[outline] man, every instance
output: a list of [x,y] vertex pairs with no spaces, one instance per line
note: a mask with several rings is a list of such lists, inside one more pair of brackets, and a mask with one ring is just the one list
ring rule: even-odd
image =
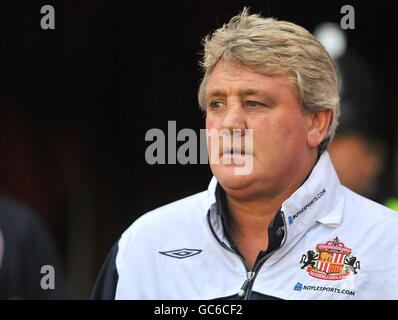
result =
[[384,169],[386,156],[386,145],[382,139],[366,133],[359,129],[343,130],[342,126],[340,125],[338,134],[335,137],[328,150],[333,164],[340,180],[342,184],[357,193],[380,203],[384,201],[382,192],[380,182],[380,177]]
[[[37,217],[34,212],[4,195],[0,195],[0,300],[9,299],[66,299],[66,292],[64,276],[59,256],[52,239],[44,226]],[[42,268],[49,265],[54,271],[54,277],[52,280],[48,267]]]
[[[326,149],[334,134],[339,114],[338,80],[334,65],[323,46],[306,30],[292,23],[263,18],[258,15],[251,15],[245,10],[204,40],[204,77],[199,90],[199,102],[206,114],[206,129],[220,132],[218,144],[208,143],[211,169],[214,175],[208,190],[157,209],[141,217],[124,233],[109,255],[95,286],[92,297],[98,299],[351,299],[398,298],[398,284],[394,276],[398,266],[396,236],[398,218],[394,212],[354,193],[340,184]],[[233,136],[245,137],[251,130],[252,142],[242,145],[223,139],[226,131]],[[246,174],[236,173],[247,161],[253,164]]]

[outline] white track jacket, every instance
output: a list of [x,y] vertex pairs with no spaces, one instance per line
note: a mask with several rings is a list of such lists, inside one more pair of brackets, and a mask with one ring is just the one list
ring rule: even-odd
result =
[[278,248],[259,259],[252,270],[248,270],[244,259],[232,247],[225,234],[215,195],[217,180],[213,178],[207,190],[167,205],[147,213],[134,222],[123,234],[109,255],[101,271],[92,294],[94,299],[398,299],[398,213],[361,196],[341,185],[327,152],[324,152],[306,181],[283,203],[279,212],[282,218],[282,239]]

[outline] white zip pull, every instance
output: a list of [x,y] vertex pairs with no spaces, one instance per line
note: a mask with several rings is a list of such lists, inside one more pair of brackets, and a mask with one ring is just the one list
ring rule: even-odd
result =
[[248,271],[247,274],[247,278],[243,284],[240,290],[239,291],[238,295],[241,299],[245,297],[246,292],[247,288],[251,281],[254,277],[255,276],[255,272],[251,271]]

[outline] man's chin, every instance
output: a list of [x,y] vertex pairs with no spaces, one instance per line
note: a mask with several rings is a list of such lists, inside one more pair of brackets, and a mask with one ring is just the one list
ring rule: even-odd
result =
[[214,175],[216,176],[217,180],[220,184],[226,191],[229,190],[234,190],[239,191],[237,190],[242,190],[249,187],[253,182],[253,175],[237,175],[233,168],[227,168],[229,169],[224,170],[226,169],[220,170],[223,172],[215,172]]

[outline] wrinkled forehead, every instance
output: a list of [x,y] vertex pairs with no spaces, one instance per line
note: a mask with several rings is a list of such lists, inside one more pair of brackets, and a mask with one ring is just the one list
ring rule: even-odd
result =
[[274,95],[279,92],[295,90],[295,86],[292,86],[291,75],[287,73],[283,73],[275,75],[269,75],[258,71],[245,65],[229,61],[221,60],[216,65],[203,84],[204,97],[226,95],[232,93],[239,95],[253,95],[266,94],[270,96]]

